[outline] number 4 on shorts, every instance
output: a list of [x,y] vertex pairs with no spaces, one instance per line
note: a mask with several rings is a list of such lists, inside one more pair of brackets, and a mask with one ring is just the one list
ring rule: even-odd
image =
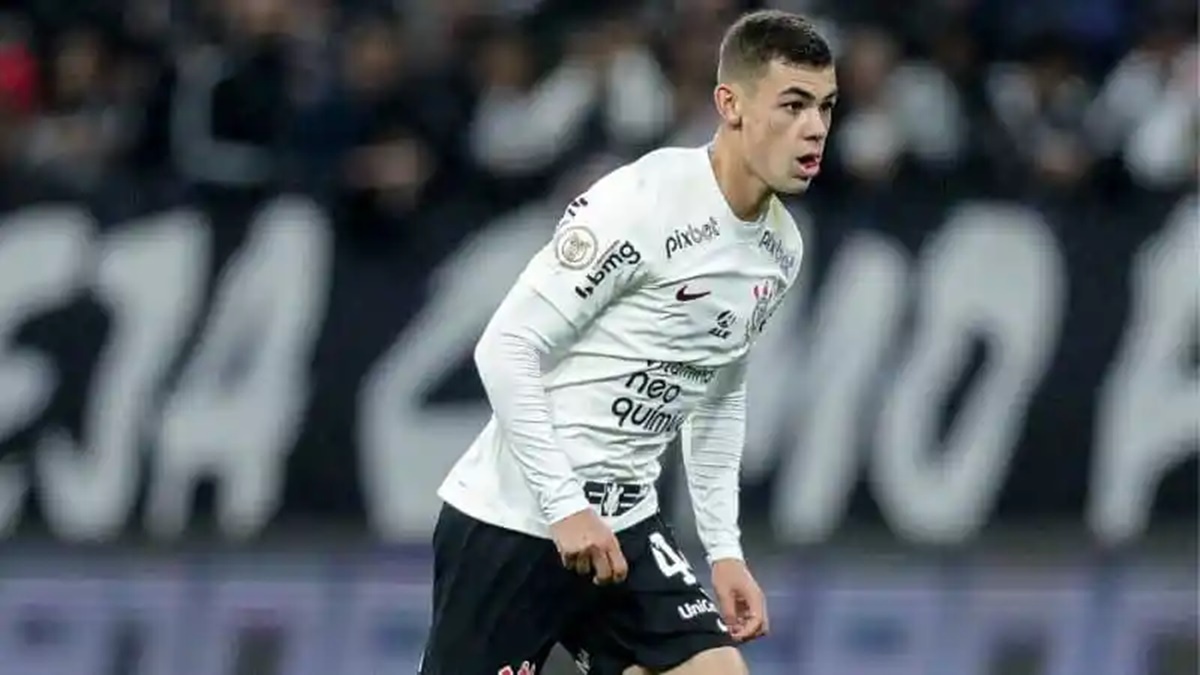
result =
[[660,532],[654,532],[649,535],[649,541],[652,554],[662,574],[668,578],[679,575],[684,583],[690,585],[695,585],[698,581],[685,557],[673,548]]

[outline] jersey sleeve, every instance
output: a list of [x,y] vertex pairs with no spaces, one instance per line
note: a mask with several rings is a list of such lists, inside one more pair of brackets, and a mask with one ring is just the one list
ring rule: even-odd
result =
[[557,310],[578,330],[583,329],[611,302],[645,282],[650,274],[652,252],[658,244],[654,225],[646,216],[651,195],[629,166],[602,179],[569,205],[551,241],[536,254],[522,275],[521,280]]
[[476,363],[497,420],[515,458],[548,523],[554,523],[589,506],[581,484],[554,431],[550,404],[542,379],[542,363],[549,356],[566,348],[612,300],[639,284],[646,274],[645,246],[653,237],[647,237],[640,216],[640,191],[626,168],[608,176],[570,204],[551,241],[535,255],[493,316],[475,349]]
[[682,452],[689,491],[691,495],[698,533],[710,563],[725,559],[744,559],[739,526],[739,477],[746,431],[746,364],[743,360],[724,368],[719,374],[710,394],[689,419],[682,435]]
[[553,523],[589,507],[582,484],[575,473],[568,457],[559,445],[553,426],[549,400],[542,382],[542,360],[559,346],[573,338],[574,330],[555,309],[527,288],[519,284],[511,290],[493,316],[476,346],[475,359],[479,374],[499,425],[508,439],[511,452],[536,499],[547,523]]

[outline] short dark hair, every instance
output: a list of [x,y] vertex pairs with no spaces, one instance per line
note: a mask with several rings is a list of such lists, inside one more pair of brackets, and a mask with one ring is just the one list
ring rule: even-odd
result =
[[788,65],[824,68],[832,65],[834,60],[830,47],[811,21],[797,14],[776,10],[761,10],[744,15],[727,30],[720,46],[718,72],[718,79],[723,82],[756,78],[774,61],[778,60]]

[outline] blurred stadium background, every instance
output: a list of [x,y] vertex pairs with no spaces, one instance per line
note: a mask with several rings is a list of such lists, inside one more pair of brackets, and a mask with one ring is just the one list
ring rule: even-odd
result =
[[[703,144],[711,135],[714,52],[723,27],[745,6],[722,0],[584,3],[566,0],[0,0],[0,675],[327,675],[413,672],[425,630],[428,554],[437,483],[488,415],[469,352],[491,310],[572,197],[600,173],[659,144]],[[755,675],[1188,675],[1197,672],[1197,449],[1200,442],[1200,230],[1195,189],[1200,148],[1196,7],[1188,0],[797,0],[774,4],[816,16],[835,44],[844,94],[822,177],[794,209],[808,236],[804,279],[755,363],[743,498],[747,547],[772,601],[774,635],[748,650]],[[693,534],[678,466],[669,467],[663,486],[682,535]]]

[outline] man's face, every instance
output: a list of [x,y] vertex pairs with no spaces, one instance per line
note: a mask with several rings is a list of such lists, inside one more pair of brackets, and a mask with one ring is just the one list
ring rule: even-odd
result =
[[837,95],[836,75],[833,66],[822,68],[789,65],[775,60],[751,87],[742,89],[742,134],[748,162],[755,173],[776,193],[795,194],[804,192],[818,173]]

